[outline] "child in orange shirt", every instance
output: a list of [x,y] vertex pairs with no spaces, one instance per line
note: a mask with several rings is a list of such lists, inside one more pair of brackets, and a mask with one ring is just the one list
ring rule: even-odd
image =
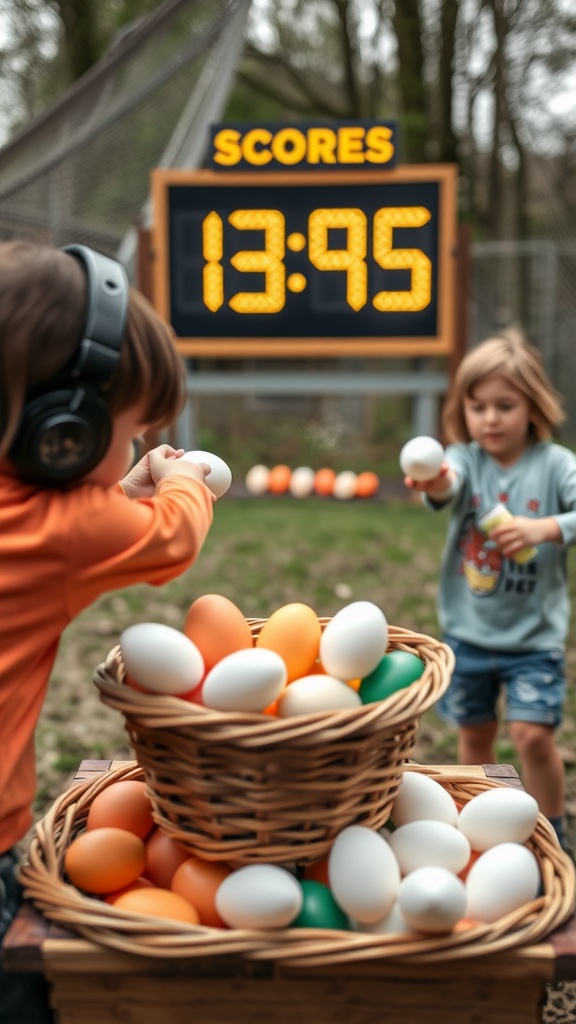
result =
[[[18,241],[0,244],[0,563],[3,571],[0,592],[0,940],[6,932],[22,897],[16,879],[17,847],[32,823],[31,809],[36,787],[34,735],[63,630],[80,611],[105,592],[141,582],[160,585],[183,573],[196,559],[211,525],[213,497],[203,480],[210,467],[181,460],[182,451],[165,444],[147,453],[132,469],[134,441],[150,427],[168,425],[185,402],[185,371],[170,330],[138,292],[130,288],[122,265],[82,245],[60,250]],[[42,980],[2,972],[0,961],[0,1019],[3,1024],[39,1024],[51,1020]]]

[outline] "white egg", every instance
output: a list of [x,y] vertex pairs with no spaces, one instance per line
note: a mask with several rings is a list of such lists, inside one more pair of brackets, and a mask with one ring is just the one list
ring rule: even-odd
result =
[[242,867],[233,872],[218,887],[215,898],[215,906],[222,920],[232,928],[251,929],[275,929],[287,927],[301,912],[303,901],[303,890],[295,878],[285,869],[275,865],[259,864]]
[[439,866],[458,874],[468,863],[471,851],[470,844],[464,835],[455,827],[442,821],[421,819],[403,824],[390,835],[389,843],[398,861],[403,876],[418,868],[426,866]]
[[328,874],[331,891],[339,906],[349,915],[359,922],[368,923],[379,921],[389,912],[395,900],[400,880],[400,871],[395,857],[385,839],[365,826],[352,826],[348,827],[338,834],[331,848],[328,858]]
[[437,781],[424,774],[406,769],[403,773],[402,781],[393,803],[390,815],[395,826],[399,827],[411,821],[422,819],[431,819],[445,822],[450,825],[456,825],[458,818],[458,809],[452,797]]
[[292,473],[289,484],[289,491],[294,497],[301,498],[306,497],[312,493],[314,486],[314,479],[315,475],[313,470],[309,467],[305,466],[299,466]]
[[417,436],[406,443],[401,450],[399,458],[400,466],[405,476],[409,476],[418,481],[424,481],[432,479],[438,475],[444,458],[444,448],[435,438],[426,436]]
[[498,788],[487,790],[472,797],[459,813],[458,828],[467,837],[474,851],[484,851],[500,843],[507,842],[524,843],[529,837],[535,828],[539,812],[537,801],[525,791],[502,785]]
[[261,495],[267,492],[270,472],[269,468],[261,464],[256,464],[250,468],[246,474],[245,479],[245,486],[249,493],[255,495]]
[[202,687],[202,701],[206,707],[222,711],[260,712],[277,699],[284,688],[287,677],[287,670],[285,662],[276,652],[263,648],[246,648],[234,652],[224,657],[216,663],[207,675]]
[[159,623],[139,623],[129,627],[122,632],[119,640],[120,650],[124,667],[129,676],[145,689],[155,692],[176,695],[192,690],[197,686],[203,677],[205,668],[203,658],[198,648],[187,636],[175,628]]
[[531,850],[521,844],[504,842],[495,846],[481,854],[472,866],[466,877],[467,906],[466,916],[490,923],[522,906],[535,898],[538,894],[540,883],[540,874],[537,859]]
[[414,934],[414,930],[407,922],[398,905],[396,900],[390,910],[382,919],[372,923],[365,923],[359,922],[352,918],[348,918],[351,930],[369,934]]
[[226,463],[219,457],[211,453],[204,451],[190,451],[181,456],[184,460],[196,463],[207,463],[211,468],[205,479],[206,485],[218,499],[229,489],[232,481],[232,476],[231,471]]
[[419,868],[406,876],[400,884],[398,892],[398,905],[402,914],[410,926],[419,931],[437,933],[450,931],[465,914],[467,902],[465,885],[456,875],[442,867],[429,866]]
[[332,496],[341,500],[347,500],[355,497],[357,475],[354,471],[342,471],[336,475],[333,485]]
[[362,702],[358,694],[351,686],[339,679],[324,674],[316,674],[299,678],[288,685],[280,697],[278,703],[278,717],[287,717],[317,712],[362,707]]
[[388,626],[386,618],[379,607],[368,601],[358,601],[350,604],[339,610],[327,624],[323,632],[320,643],[320,660],[326,672],[340,679],[347,680],[362,678],[370,673],[379,663],[386,651],[388,640]]

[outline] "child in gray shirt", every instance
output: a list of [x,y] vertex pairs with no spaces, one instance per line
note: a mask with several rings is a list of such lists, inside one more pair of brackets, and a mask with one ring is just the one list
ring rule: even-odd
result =
[[[564,652],[570,613],[567,573],[567,547],[576,541],[576,455],[549,438],[564,418],[559,398],[545,374],[538,353],[511,329],[471,350],[461,362],[444,409],[443,426],[449,443],[439,475],[425,482],[406,477],[406,485],[423,493],[425,504],[432,509],[450,508],[450,517],[440,576],[438,610],[445,641],[454,649],[456,663],[449,689],[436,707],[441,716],[458,725],[460,762],[469,764],[494,763],[501,690],[504,697],[509,735],[519,755],[525,788],[537,799],[541,812],[549,818],[564,846],[564,769],[554,733],[562,719],[565,689]],[[485,515],[496,504],[498,515]],[[496,526],[486,525],[486,521],[503,520]]]

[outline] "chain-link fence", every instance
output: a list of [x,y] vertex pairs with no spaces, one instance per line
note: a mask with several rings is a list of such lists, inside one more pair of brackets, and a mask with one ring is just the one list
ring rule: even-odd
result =
[[564,433],[572,439],[576,438],[576,242],[561,243],[549,240],[476,243],[472,245],[469,322],[469,340],[472,345],[512,322],[522,327],[541,353],[545,367],[553,383],[564,397],[567,417]]

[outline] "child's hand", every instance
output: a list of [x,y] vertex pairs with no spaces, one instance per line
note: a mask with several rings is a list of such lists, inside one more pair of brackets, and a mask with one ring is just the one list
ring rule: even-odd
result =
[[449,465],[445,460],[441,466],[440,471],[434,478],[427,480],[422,480],[418,481],[409,476],[404,477],[404,482],[407,487],[421,493],[425,493],[433,499],[437,496],[444,495],[450,488],[455,479],[455,474]]
[[509,520],[495,527],[489,534],[490,539],[495,541],[503,555],[510,558],[527,547],[533,547],[545,542],[562,543],[562,534],[555,517],[546,517],[539,519],[521,516],[514,516]]
[[[160,449],[153,449],[149,454],[149,460],[150,472],[155,486],[164,478],[177,475],[184,476],[205,483],[205,477],[211,472],[211,466],[204,462],[191,462],[180,457],[184,452],[180,449],[172,455],[166,453]],[[216,502],[216,497],[210,491],[212,501]]]
[[[151,462],[151,455],[160,464],[172,462],[184,454],[184,449],[175,449],[166,443],[149,452],[139,461],[120,482],[122,488],[128,497],[132,499],[152,496],[155,492],[157,483],[161,476],[154,477]],[[195,478],[204,479],[198,476]]]

